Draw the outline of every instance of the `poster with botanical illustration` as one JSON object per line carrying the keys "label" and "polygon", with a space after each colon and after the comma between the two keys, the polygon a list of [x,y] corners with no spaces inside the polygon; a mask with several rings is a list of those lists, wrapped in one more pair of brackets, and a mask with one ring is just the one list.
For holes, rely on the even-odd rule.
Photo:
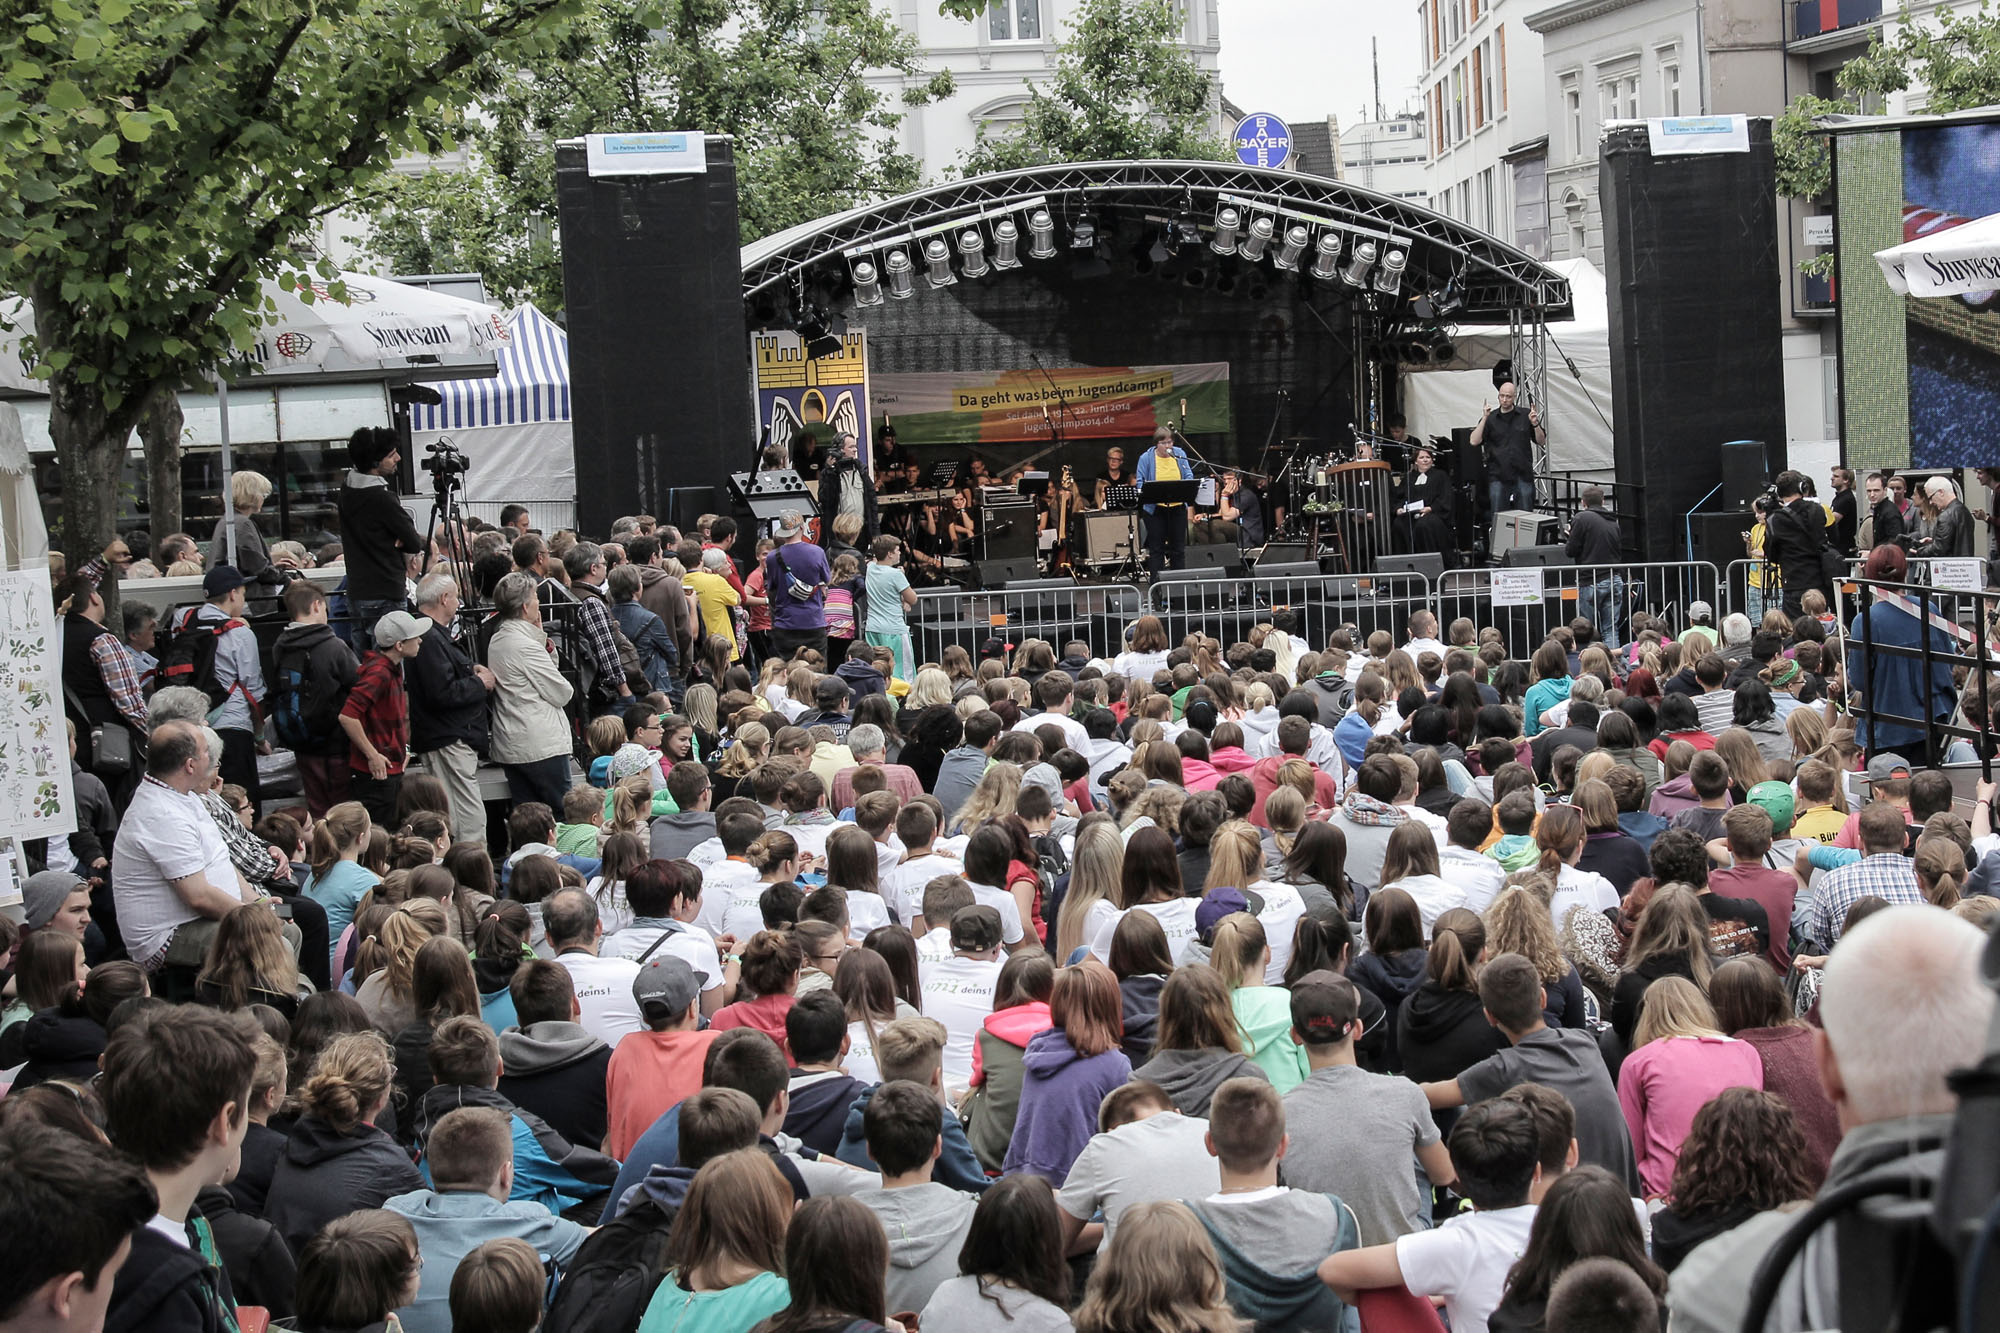
{"label": "poster with botanical illustration", "polygon": [[74,832],[76,817],[65,726],[60,672],[61,634],[53,608],[50,578],[46,568],[0,572],[0,834],[29,840]]}

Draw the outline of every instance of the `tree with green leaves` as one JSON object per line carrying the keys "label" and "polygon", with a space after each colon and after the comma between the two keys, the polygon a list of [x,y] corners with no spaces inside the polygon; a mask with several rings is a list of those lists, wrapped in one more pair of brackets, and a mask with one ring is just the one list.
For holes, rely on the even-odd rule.
{"label": "tree with green leaves", "polygon": [[[554,144],[587,133],[696,129],[734,137],[744,242],[864,201],[907,191],[920,182],[920,166],[894,142],[904,109],[951,91],[949,74],[923,78],[916,41],[868,0],[664,0],[660,15],[636,16],[627,0],[591,0],[550,59],[495,65],[480,87],[478,113],[467,117],[459,138],[472,149],[468,169],[383,178],[372,211],[369,247],[403,272],[478,271],[509,297],[526,297],[551,314],[563,307],[560,252],[556,237]],[[884,89],[887,75],[912,83],[900,99]]]}
{"label": "tree with green leaves", "polygon": [[50,390],[50,430],[61,466],[65,547],[79,553],[98,550],[112,537],[127,441],[146,414],[176,419],[161,398],[213,375],[253,345],[266,275],[296,284],[310,262],[297,249],[318,218],[346,204],[404,153],[447,149],[425,126],[471,93],[469,74],[487,60],[545,57],[580,0],[317,0],[310,4],[223,0],[48,0],[45,5],[14,5],[0,38],[0,287],[23,295],[29,306],[28,348]]}
{"label": "tree with green leaves", "polygon": [[1808,94],[1795,99],[1774,124],[1773,141],[1779,192],[1790,197],[1817,198],[1831,189],[1831,158],[1825,137],[1817,132],[1814,122],[1820,116],[1857,114],[1889,95],[1920,84],[1926,91],[1926,111],[1942,114],[2000,103],[2000,19],[1983,0],[1976,10],[1938,9],[1926,24],[1903,8],[1894,37],[1885,41],[1881,29],[1872,33],[1867,51],[1846,64],[1834,76],[1843,98],[1830,99]]}
{"label": "tree with green leaves", "polygon": [[[967,174],[1071,161],[1165,159],[1223,160],[1229,156],[1229,145],[1216,131],[1217,93],[1213,77],[1201,69],[1185,45],[1183,16],[1169,0],[1084,0],[1061,47],[1055,79],[1031,91],[1018,132],[984,136],[963,164]],[[944,11],[970,18],[986,11],[987,5],[951,0]]]}

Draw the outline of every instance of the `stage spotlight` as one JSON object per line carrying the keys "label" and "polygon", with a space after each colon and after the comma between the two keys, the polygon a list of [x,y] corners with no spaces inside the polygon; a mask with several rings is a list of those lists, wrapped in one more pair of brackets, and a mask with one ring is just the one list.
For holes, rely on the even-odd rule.
{"label": "stage spotlight", "polygon": [[1088,213],[1082,213],[1073,226],[1069,242],[1070,249],[1078,251],[1086,251],[1094,249],[1097,241],[1097,228],[1093,217]]}
{"label": "stage spotlight", "polygon": [[858,309],[881,305],[884,299],[878,270],[872,261],[864,259],[853,264],[852,275],[854,287],[854,303]]}
{"label": "stage spotlight", "polygon": [[1310,232],[1303,224],[1293,223],[1286,231],[1278,252],[1274,259],[1274,267],[1282,271],[1293,272],[1298,270],[1301,258],[1310,238]]}
{"label": "stage spotlight", "polygon": [[1021,262],[1017,254],[1019,231],[1012,218],[1004,218],[994,227],[995,255],[992,266],[1000,271],[1021,267]]}
{"label": "stage spotlight", "polygon": [[1376,242],[1370,239],[1362,239],[1353,247],[1349,261],[1341,275],[1344,282],[1355,288],[1366,288],[1370,271],[1374,266],[1378,252]]}
{"label": "stage spotlight", "polygon": [[1150,266],[1142,271],[1167,263],[1175,248],[1170,242],[1173,232],[1164,226],[1161,231],[1155,238],[1148,249],[1145,256]]}
{"label": "stage spotlight", "polygon": [[1191,211],[1184,207],[1178,216],[1174,225],[1174,230],[1178,245],[1190,248],[1199,246],[1201,238],[1199,225]]}
{"label": "stage spotlight", "polygon": [[933,237],[925,243],[924,254],[927,270],[927,281],[932,288],[936,289],[956,284],[957,278],[950,265],[950,247],[942,237]]}
{"label": "stage spotlight", "polygon": [[1053,218],[1046,209],[1037,209],[1028,219],[1030,238],[1030,256],[1039,259],[1053,258],[1056,253],[1053,237],[1054,233]]}
{"label": "stage spotlight", "polygon": [[889,298],[900,301],[910,299],[914,292],[911,258],[905,250],[896,249],[889,252],[885,260],[885,268]]}
{"label": "stage spotlight", "polygon": [[1408,256],[1407,248],[1398,246],[1387,251],[1374,277],[1375,291],[1388,295],[1396,295],[1400,290]]}
{"label": "stage spotlight", "polygon": [[1273,236],[1275,229],[1274,220],[1269,215],[1259,215],[1250,222],[1247,233],[1240,245],[1239,250],[1243,257],[1253,262],[1261,259]]}
{"label": "stage spotlight", "polygon": [[1337,275],[1339,258],[1342,250],[1342,239],[1339,231],[1327,230],[1320,233],[1315,246],[1315,258],[1310,270],[1313,277],[1323,281],[1331,280]]}
{"label": "stage spotlight", "polygon": [[985,237],[976,227],[969,227],[960,234],[958,245],[964,276],[971,278],[982,277],[990,271],[985,256]]}
{"label": "stage spotlight", "polygon": [[1234,254],[1237,249],[1237,236],[1241,222],[1240,211],[1233,207],[1223,206],[1216,215],[1213,239],[1210,244],[1213,251],[1222,255]]}

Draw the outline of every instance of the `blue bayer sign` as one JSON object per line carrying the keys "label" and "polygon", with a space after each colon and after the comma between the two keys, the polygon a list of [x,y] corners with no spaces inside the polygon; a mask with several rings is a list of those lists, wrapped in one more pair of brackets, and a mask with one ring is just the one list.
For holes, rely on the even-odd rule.
{"label": "blue bayer sign", "polygon": [[1280,167],[1288,158],[1291,151],[1291,133],[1288,125],[1276,116],[1265,113],[1252,113],[1244,117],[1237,125],[1234,134],[1234,144],[1239,161],[1245,165],[1261,167]]}

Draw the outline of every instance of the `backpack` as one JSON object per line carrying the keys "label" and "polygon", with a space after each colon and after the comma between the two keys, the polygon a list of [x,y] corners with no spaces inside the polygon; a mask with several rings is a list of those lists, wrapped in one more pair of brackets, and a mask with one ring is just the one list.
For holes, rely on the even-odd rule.
{"label": "backpack", "polygon": [[573,1259],[541,1326],[543,1333],[635,1333],[655,1291],[668,1272],[668,1239],[673,1215],[651,1199],[642,1197],[626,1212],[597,1229],[584,1242]]}
{"label": "backpack", "polygon": [[222,707],[236,687],[221,686],[215,667],[217,644],[222,634],[245,625],[245,620],[231,618],[225,621],[201,619],[198,608],[191,611],[172,635],[159,657],[158,679],[161,686],[189,686],[202,690],[209,700],[211,709]]}
{"label": "backpack", "polygon": [[346,693],[312,671],[311,649],[274,650],[268,705],[277,739],[294,752],[308,752],[330,740],[338,731],[338,718]]}

